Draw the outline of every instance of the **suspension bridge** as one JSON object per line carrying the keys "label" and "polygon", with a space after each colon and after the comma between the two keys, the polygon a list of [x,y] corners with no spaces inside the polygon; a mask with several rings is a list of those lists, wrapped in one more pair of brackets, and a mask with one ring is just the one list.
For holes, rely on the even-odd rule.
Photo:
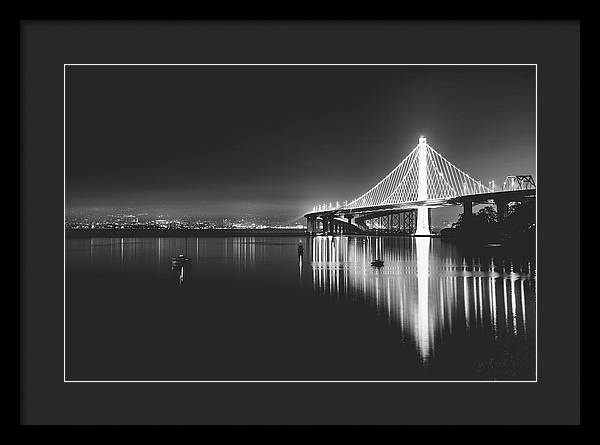
{"label": "suspension bridge", "polygon": [[473,206],[481,204],[495,204],[500,221],[508,215],[509,204],[513,202],[522,202],[536,198],[535,181],[531,175],[515,175],[507,176],[501,190],[497,190],[493,183],[488,187],[455,166],[429,145],[425,137],[420,137],[418,144],[401,162],[380,181],[359,197],[342,203],[315,206],[312,211],[304,215],[307,220],[307,230],[309,234],[355,234],[368,233],[373,230],[425,236],[431,235],[431,209],[446,206],[462,206],[465,219],[473,215]]}

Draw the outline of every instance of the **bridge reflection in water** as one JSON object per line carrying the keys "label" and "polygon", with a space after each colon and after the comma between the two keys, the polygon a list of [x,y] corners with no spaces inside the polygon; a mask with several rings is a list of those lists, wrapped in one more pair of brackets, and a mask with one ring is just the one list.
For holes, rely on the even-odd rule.
{"label": "bridge reflection in water", "polygon": [[[399,327],[403,341],[413,343],[424,367],[435,355],[436,347],[454,335],[489,335],[494,341],[509,336],[523,339],[535,332],[535,268],[528,260],[516,263],[499,259],[490,254],[468,257],[461,254],[455,245],[426,237],[391,238],[387,237],[323,237],[312,237],[311,257],[313,289],[316,293],[344,298],[371,306],[391,324]],[[369,262],[376,258],[384,260],[385,265],[379,269],[372,267]]]}

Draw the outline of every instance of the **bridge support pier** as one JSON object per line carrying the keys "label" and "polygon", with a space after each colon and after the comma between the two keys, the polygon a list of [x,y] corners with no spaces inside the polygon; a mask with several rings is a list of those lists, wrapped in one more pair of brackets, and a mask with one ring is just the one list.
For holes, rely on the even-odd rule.
{"label": "bridge support pier", "polygon": [[323,217],[323,234],[326,235],[330,235],[334,233],[335,231],[335,222],[333,216],[329,215]]}
{"label": "bridge support pier", "polygon": [[332,233],[333,235],[337,235],[341,233],[341,225],[338,221],[337,222],[333,216],[331,217],[332,229]]}
{"label": "bridge support pier", "polygon": [[317,227],[316,228],[317,222],[315,217],[307,217],[307,233],[312,236],[315,235]]}
{"label": "bridge support pier", "polygon": [[415,235],[418,236],[431,236],[430,227],[430,209],[427,207],[418,207],[417,212],[417,225]]}
{"label": "bridge support pier", "polygon": [[494,199],[495,204],[498,217],[498,222],[502,222],[508,215],[508,206],[509,202],[505,200]]}
{"label": "bridge support pier", "polygon": [[463,202],[463,220],[466,222],[471,220],[473,216],[473,205],[472,201],[466,200],[464,201]]}

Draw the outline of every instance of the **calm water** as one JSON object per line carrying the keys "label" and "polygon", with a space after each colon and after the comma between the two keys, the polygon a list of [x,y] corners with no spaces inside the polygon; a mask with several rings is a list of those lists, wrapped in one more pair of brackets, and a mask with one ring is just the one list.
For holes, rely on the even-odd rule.
{"label": "calm water", "polygon": [[[66,379],[83,380],[535,380],[536,288],[534,257],[508,255],[500,246],[465,250],[437,238],[347,237],[287,237],[67,239],[66,244]],[[171,271],[171,257],[183,252],[193,260],[181,270]],[[380,270],[370,266],[371,260],[380,258],[386,263]],[[300,259],[297,247],[300,239],[305,248]]]}

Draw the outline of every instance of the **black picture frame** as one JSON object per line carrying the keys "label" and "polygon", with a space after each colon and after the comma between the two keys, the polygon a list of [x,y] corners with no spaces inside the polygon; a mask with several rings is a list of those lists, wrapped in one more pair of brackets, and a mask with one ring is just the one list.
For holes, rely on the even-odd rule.
{"label": "black picture frame", "polygon": [[[576,21],[552,22],[518,21],[513,22],[375,21],[368,22],[260,21],[255,22],[83,21],[21,21],[20,26],[21,246],[20,341],[20,424],[42,424],[579,424],[580,411],[580,350],[579,346],[580,262],[580,24]],[[71,63],[444,63],[537,63],[538,128],[537,132],[538,206],[538,383],[249,383],[64,383],[63,378],[63,202],[63,65]]]}

